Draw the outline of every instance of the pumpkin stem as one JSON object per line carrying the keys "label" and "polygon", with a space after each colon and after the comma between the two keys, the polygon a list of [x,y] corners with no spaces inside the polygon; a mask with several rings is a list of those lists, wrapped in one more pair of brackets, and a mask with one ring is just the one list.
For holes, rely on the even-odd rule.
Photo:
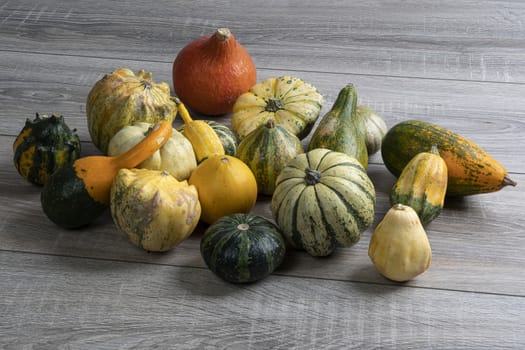
{"label": "pumpkin stem", "polygon": [[266,105],[265,110],[265,111],[274,113],[278,111],[279,110],[284,109],[284,105],[282,101],[280,99],[270,98],[269,98]]}
{"label": "pumpkin stem", "polygon": [[318,170],[314,170],[309,168],[306,168],[305,171],[305,180],[307,185],[315,185],[320,182],[320,178],[321,174]]}
{"label": "pumpkin stem", "polygon": [[220,41],[226,41],[230,38],[231,34],[231,31],[227,28],[218,28],[214,35],[217,40]]}

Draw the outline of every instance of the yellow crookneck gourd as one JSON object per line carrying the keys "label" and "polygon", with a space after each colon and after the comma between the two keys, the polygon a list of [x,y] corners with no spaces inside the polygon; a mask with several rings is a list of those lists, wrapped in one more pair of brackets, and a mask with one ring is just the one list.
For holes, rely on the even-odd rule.
{"label": "yellow crookneck gourd", "polygon": [[219,137],[210,125],[203,120],[193,120],[185,106],[178,98],[174,98],[179,113],[184,123],[184,135],[191,143],[198,163],[212,156],[225,154],[225,150]]}
{"label": "yellow crookneck gourd", "polygon": [[406,165],[393,187],[391,192],[390,199],[391,205],[399,203],[412,207],[418,215],[423,225],[428,224],[440,214],[444,204],[447,188],[448,173],[446,163],[439,153],[435,143],[428,152],[422,152],[413,157],[410,162]]}
{"label": "yellow crookneck gourd", "polygon": [[410,280],[426,271],[430,266],[432,255],[429,240],[416,212],[411,207],[401,204],[395,204],[386,214],[382,221],[378,224],[373,233],[369,245],[368,254],[371,260],[379,272],[385,277],[395,281],[402,282]]}

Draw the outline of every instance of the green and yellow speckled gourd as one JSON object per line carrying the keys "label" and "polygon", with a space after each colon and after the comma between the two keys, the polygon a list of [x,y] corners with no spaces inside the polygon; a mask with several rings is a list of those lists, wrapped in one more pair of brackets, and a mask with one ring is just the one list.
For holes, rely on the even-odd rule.
{"label": "green and yellow speckled gourd", "polygon": [[248,165],[254,174],[257,181],[258,194],[272,195],[275,189],[275,182],[282,169],[294,158],[299,154],[304,153],[304,150],[300,140],[283,126],[275,124],[274,119],[269,119],[266,124],[261,126],[247,136],[240,142],[238,150],[238,158]]}
{"label": "green and yellow speckled gourd", "polygon": [[173,121],[178,110],[170,95],[170,85],[165,82],[155,83],[152,79],[152,73],[141,70],[135,73],[128,68],[118,68],[95,83],[88,95],[86,103],[86,111],[88,128],[92,141],[103,153],[107,155],[107,147],[112,137],[123,127],[139,122],[155,123],[162,120]]}
{"label": "green and yellow speckled gourd", "polygon": [[322,117],[318,125],[313,134],[307,149],[312,150],[318,148],[325,148],[334,151],[344,153],[357,159],[366,170],[368,163],[368,154],[366,146],[366,139],[365,126],[357,116],[357,92],[355,88],[351,83],[340,90],[339,94],[330,111]]}
{"label": "green and yellow speckled gourd", "polygon": [[234,105],[231,119],[232,129],[241,141],[250,133],[271,119],[275,119],[276,124],[281,124],[300,139],[305,138],[310,132],[320,113],[323,103],[323,97],[314,86],[298,78],[289,76],[281,76],[277,78],[269,78],[255,85],[247,92],[238,97]]}
{"label": "green and yellow speckled gourd", "polygon": [[153,154],[170,138],[172,131],[171,121],[163,121],[156,124],[143,140],[124,154],[115,157],[103,156],[90,156],[77,159],[73,163],[64,165],[51,176],[44,186],[41,193],[41,203],[43,211],[49,219],[58,225],[65,228],[76,228],[89,224],[102,214],[107,208],[109,204],[111,187],[115,176],[121,168],[134,168]]}
{"label": "green and yellow speckled gourd", "polygon": [[432,145],[436,144],[440,154],[447,164],[448,175],[447,196],[460,196],[492,192],[500,190],[505,186],[515,186],[516,182],[509,178],[508,173],[504,166],[497,161],[478,145],[464,137],[440,126],[428,122],[416,120],[409,120],[398,123],[389,130],[382,141],[381,152],[384,163],[388,170],[395,176],[399,176],[408,162],[417,154],[429,150]]}
{"label": "green and yellow speckled gourd", "polygon": [[390,196],[390,201],[391,205],[400,203],[412,207],[418,215],[423,225],[430,223],[440,214],[444,204],[446,194],[448,177],[447,172],[447,166],[444,160],[440,156],[436,145],[433,145],[428,152],[422,152],[416,155],[405,167],[393,187]]}
{"label": "green and yellow speckled gourd", "polygon": [[277,179],[275,192],[272,197],[271,208],[274,219],[285,237],[294,248],[306,250],[311,256],[326,256],[331,254],[337,246],[349,247],[358,242],[362,234],[373,222],[376,196],[373,184],[362,165],[354,158],[342,153],[319,148],[299,155],[284,168]]}
{"label": "green and yellow speckled gourd", "polygon": [[27,119],[25,125],[13,143],[13,160],[16,168],[21,176],[36,185],[44,185],[52,174],[64,165],[72,162],[80,156],[81,148],[80,140],[75,130],[71,130],[66,124],[63,117],[54,115],[49,116],[45,115],[41,116],[37,113],[34,120]]}
{"label": "green and yellow speckled gourd", "polygon": [[223,217],[208,227],[201,240],[200,247],[201,254],[208,268],[218,276],[229,282],[236,283],[246,283],[258,281],[268,276],[283,262],[285,254],[285,242],[277,226],[270,221],[260,216],[249,214],[237,213]]}

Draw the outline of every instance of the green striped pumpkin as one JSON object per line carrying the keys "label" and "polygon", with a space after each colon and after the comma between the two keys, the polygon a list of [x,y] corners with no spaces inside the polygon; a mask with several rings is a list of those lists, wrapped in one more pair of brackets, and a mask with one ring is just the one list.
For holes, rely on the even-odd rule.
{"label": "green striped pumpkin", "polygon": [[62,116],[51,115],[51,116],[44,115],[40,116],[37,112],[35,120],[27,119],[25,125],[13,143],[14,163],[20,175],[32,183],[38,185],[44,185],[52,174],[64,165],[72,162],[80,156],[81,146],[76,130],[72,130],[66,125]]}
{"label": "green striped pumpkin", "polygon": [[[236,136],[232,130],[227,126],[219,122],[211,120],[202,120],[205,122],[211,127],[218,136],[223,146],[226,155],[235,156],[237,155],[238,140]],[[177,129],[177,130],[183,134],[184,134],[184,124]]]}
{"label": "green striped pumpkin", "polygon": [[249,166],[256,178],[259,194],[272,195],[275,189],[275,182],[277,177],[283,168],[294,158],[299,154],[304,153],[304,149],[298,137],[289,131],[283,125],[277,125],[273,119],[269,119],[265,124],[260,126],[240,142],[238,149],[237,157]]}
{"label": "green striped pumpkin", "polygon": [[274,219],[285,237],[294,248],[306,250],[312,256],[326,256],[331,254],[337,246],[349,247],[358,242],[363,231],[367,229],[372,223],[374,218],[375,196],[375,189],[363,166],[355,158],[342,153],[323,149],[315,149],[306,153],[299,155],[284,168],[277,179],[276,188],[272,198],[271,209]]}
{"label": "green striped pumpkin", "polygon": [[201,240],[200,247],[201,254],[208,268],[218,276],[226,281],[234,283],[245,283],[257,281],[271,274],[283,261],[285,253],[285,242],[279,229],[270,221],[262,217],[251,214],[238,213],[225,216],[208,227]]}

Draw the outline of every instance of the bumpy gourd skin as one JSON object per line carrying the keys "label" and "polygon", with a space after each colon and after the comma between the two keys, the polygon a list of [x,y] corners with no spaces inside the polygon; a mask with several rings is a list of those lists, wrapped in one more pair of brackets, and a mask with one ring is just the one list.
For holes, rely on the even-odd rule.
{"label": "bumpy gourd skin", "polygon": [[41,203],[44,212],[51,221],[62,227],[71,229],[81,227],[90,223],[102,214],[107,208],[107,206],[92,199],[85,187],[83,180],[78,177],[76,171],[72,165],[68,164],[61,168],[51,176],[43,188],[41,194]]}
{"label": "bumpy gourd skin", "polygon": [[185,181],[179,181],[166,171],[143,169],[123,169],[118,172],[112,185],[110,205],[112,217],[116,225],[130,240],[134,244],[148,251],[168,251],[180,243],[192,233],[198,223],[201,213],[201,209],[196,188]]}

